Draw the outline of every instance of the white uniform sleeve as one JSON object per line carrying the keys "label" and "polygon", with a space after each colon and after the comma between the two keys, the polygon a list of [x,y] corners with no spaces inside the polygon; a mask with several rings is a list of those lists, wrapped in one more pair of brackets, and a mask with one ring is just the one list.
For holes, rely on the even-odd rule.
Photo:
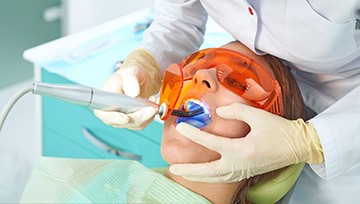
{"label": "white uniform sleeve", "polygon": [[311,165],[312,169],[320,176],[325,179],[330,179],[338,175],[360,166],[360,154],[358,154],[360,146],[360,86],[358,86],[338,101],[321,113],[309,121],[315,126],[323,148],[325,159],[325,163],[320,165]]}
{"label": "white uniform sleeve", "polygon": [[156,15],[150,27],[145,32],[140,47],[145,49],[152,53],[157,60],[163,72],[170,63],[178,62],[179,61],[190,53],[198,50],[203,41],[203,36],[205,32],[205,28],[207,19],[207,14],[199,0],[160,0],[156,5]]}

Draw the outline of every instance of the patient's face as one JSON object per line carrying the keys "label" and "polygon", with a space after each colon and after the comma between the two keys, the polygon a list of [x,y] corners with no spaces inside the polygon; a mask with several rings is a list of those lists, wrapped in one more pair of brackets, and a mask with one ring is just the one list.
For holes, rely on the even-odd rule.
{"label": "patient's face", "polygon": [[[217,79],[216,74],[216,68],[197,71],[193,79],[187,83],[192,87],[184,96],[185,99],[192,98],[199,100],[207,105],[212,119],[211,123],[202,130],[220,136],[230,138],[237,138],[244,137],[250,131],[250,127],[243,121],[223,119],[216,114],[216,108],[218,107],[232,104],[236,102],[241,103],[247,103],[244,99],[225,88]],[[166,161],[170,164],[181,163],[193,163],[213,161],[220,158],[220,154],[204,147],[188,139],[180,134],[176,129],[176,116],[172,116],[164,122],[163,138],[162,139],[161,152],[164,159]],[[241,44],[237,43],[232,43],[222,47],[232,49],[247,55],[260,63],[265,67],[269,66],[265,61],[262,57],[256,55]]]}

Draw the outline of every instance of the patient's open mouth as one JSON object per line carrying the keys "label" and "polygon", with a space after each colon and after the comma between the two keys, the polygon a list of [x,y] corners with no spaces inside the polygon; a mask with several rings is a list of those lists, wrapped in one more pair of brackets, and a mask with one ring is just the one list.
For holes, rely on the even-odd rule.
{"label": "patient's open mouth", "polygon": [[188,111],[192,111],[201,108],[203,109],[203,113],[195,116],[189,117],[178,117],[176,123],[179,124],[180,122],[184,122],[194,126],[198,128],[202,128],[210,124],[211,120],[211,116],[208,108],[206,104],[198,99],[190,98],[188,99],[187,99],[182,107],[183,110]]}
{"label": "patient's open mouth", "polygon": [[202,108],[204,113],[209,114],[209,111],[206,105],[201,101],[197,99],[190,98],[186,100],[183,106],[185,111],[191,111],[195,110],[199,108]]}

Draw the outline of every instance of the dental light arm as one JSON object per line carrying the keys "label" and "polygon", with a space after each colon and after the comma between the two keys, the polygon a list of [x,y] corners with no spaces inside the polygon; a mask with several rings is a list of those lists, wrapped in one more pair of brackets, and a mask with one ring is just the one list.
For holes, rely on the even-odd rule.
{"label": "dental light arm", "polygon": [[32,93],[38,95],[47,96],[68,102],[74,104],[86,107],[93,109],[98,109],[108,111],[117,111],[125,113],[130,113],[145,107],[151,106],[158,110],[159,106],[155,103],[145,99],[139,98],[133,98],[125,95],[104,91],[89,87],[77,85],[59,84],[49,84],[45,83],[35,82],[34,87]]}
{"label": "dental light arm", "polygon": [[[104,91],[89,87],[77,85],[59,84],[49,84],[45,83],[35,82],[34,87],[32,93],[38,95],[47,96],[55,98],[74,104],[87,107],[93,109],[98,109],[106,111],[116,111],[124,113],[131,113],[136,111],[142,108],[150,106],[157,110],[161,118],[164,113],[166,109],[165,104],[160,106],[153,102],[146,99],[140,98],[134,98],[126,95]],[[173,115],[185,117],[191,117],[203,113],[203,109],[197,109],[195,110],[186,112],[186,111],[173,110]]]}
{"label": "dental light arm", "polygon": [[[25,88],[14,95],[5,106],[0,114],[0,132],[7,116],[13,106],[17,101],[20,98],[27,93],[31,92],[38,95],[47,96],[78,105],[94,109],[98,109],[106,111],[118,111],[124,113],[130,113],[138,110],[142,108],[150,106],[157,110],[160,117],[162,117],[167,108],[165,104],[160,106],[157,104],[146,99],[139,98],[135,98],[125,95],[104,91],[89,87],[79,85],[59,84],[51,84],[40,82],[34,82],[33,86]],[[184,111],[174,110],[172,115],[175,115],[185,117],[191,117],[203,113],[202,108],[188,112]]]}

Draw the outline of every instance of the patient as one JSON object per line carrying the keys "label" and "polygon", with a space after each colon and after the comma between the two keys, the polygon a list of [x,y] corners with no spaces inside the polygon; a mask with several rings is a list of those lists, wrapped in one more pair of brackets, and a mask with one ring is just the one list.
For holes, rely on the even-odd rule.
{"label": "patient", "polygon": [[[235,120],[231,121],[223,119],[217,116],[215,112],[216,107],[228,105],[237,102],[252,105],[249,101],[243,98],[246,93],[241,97],[230,91],[219,82],[216,75],[216,70],[214,69],[202,69],[196,72],[193,78],[187,85],[191,88],[185,94],[180,96],[186,99],[188,97],[203,98],[209,107],[212,118],[211,123],[203,129],[204,131],[230,138],[244,137],[250,130],[248,125],[244,122]],[[289,119],[304,118],[304,105],[298,88],[289,70],[277,59],[269,55],[259,56],[254,53],[239,42],[233,42],[221,47],[239,52],[251,58],[255,61],[259,63],[272,74],[279,83],[282,90],[283,112],[282,116]],[[171,115],[165,122],[161,149],[163,157],[170,165],[176,163],[201,163],[216,160],[220,158],[219,154],[204,147],[180,135],[175,129],[176,117]],[[242,203],[246,201],[246,194],[248,187],[260,182],[274,177],[280,173],[284,169],[280,170],[258,176],[236,183],[226,184],[228,183],[221,184],[199,183],[191,182],[181,177],[174,175],[167,171],[166,176],[180,184],[205,197],[214,203]],[[263,93],[259,90],[256,92],[260,95]],[[248,94],[245,98],[252,98]]]}
{"label": "patient", "polygon": [[[159,169],[151,170],[134,161],[61,159],[51,158],[42,158],[37,165],[25,191],[21,202],[38,203],[42,202],[59,203],[195,203],[242,203],[257,202],[260,196],[268,196],[261,187],[269,184],[277,190],[287,179],[291,180],[285,190],[279,190],[282,196],[295,181],[303,165],[288,167],[241,181],[233,183],[210,183],[192,182],[172,174],[166,169]],[[170,164],[181,163],[194,163],[212,161],[220,158],[219,154],[204,147],[180,135],[175,128],[178,123],[185,122],[202,129],[207,132],[230,138],[245,137],[250,130],[249,126],[242,121],[226,120],[219,117],[215,114],[216,107],[227,105],[237,102],[261,108],[289,119],[304,118],[304,107],[299,90],[289,70],[277,59],[269,55],[258,56],[239,42],[232,42],[221,47],[233,50],[254,59],[248,66],[256,66],[260,65],[268,71],[271,78],[275,78],[280,86],[276,87],[273,83],[267,84],[265,78],[256,73],[247,73],[251,76],[260,80],[256,82],[248,79],[244,79],[249,86],[245,87],[239,81],[242,77],[236,75],[233,82],[231,77],[226,77],[229,67],[201,69],[193,69],[191,73],[185,73],[184,86],[177,102],[170,108],[190,109],[194,106],[205,108],[204,113],[191,119],[173,116],[169,116],[164,123],[161,151],[164,160]],[[266,90],[256,84],[259,83],[264,84],[273,90]],[[269,202],[276,202],[280,197],[275,194],[275,198],[270,198]],[[190,64],[193,56],[181,62]],[[218,78],[228,80],[219,82]],[[187,80],[186,75],[193,75]],[[200,61],[202,56],[198,56]]]}

